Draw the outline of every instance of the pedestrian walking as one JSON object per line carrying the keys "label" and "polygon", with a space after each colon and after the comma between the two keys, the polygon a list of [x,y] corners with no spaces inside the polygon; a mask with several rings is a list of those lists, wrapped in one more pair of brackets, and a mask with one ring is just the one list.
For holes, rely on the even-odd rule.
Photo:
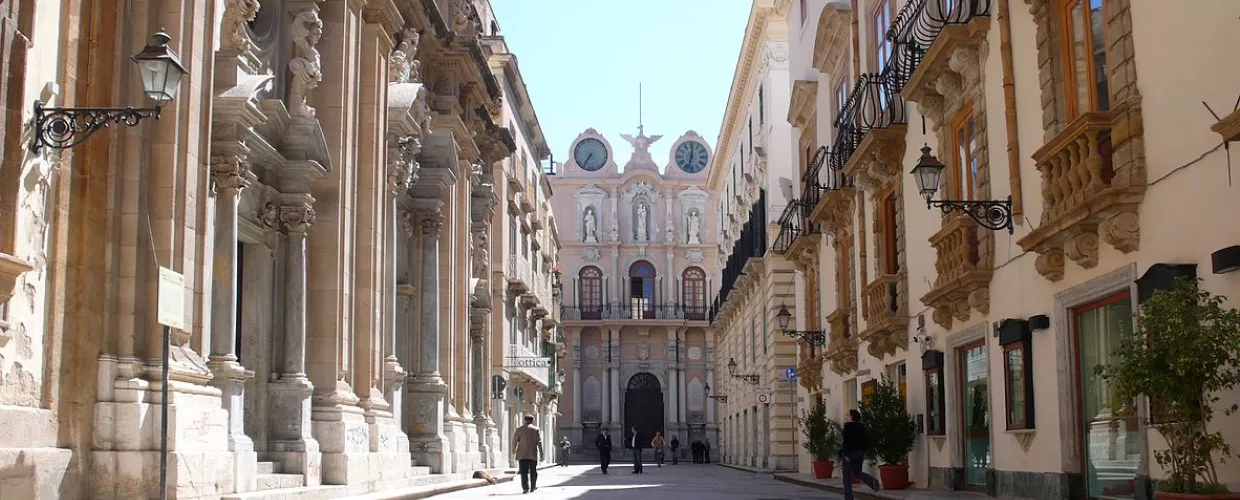
{"label": "pedestrian walking", "polygon": [[702,463],[702,445],[700,441],[694,441],[691,443],[692,463],[697,464]]}
{"label": "pedestrian walking", "polygon": [[512,444],[512,448],[518,461],[523,493],[528,493],[537,489],[537,463],[542,457],[544,453],[540,429],[533,424],[534,416],[525,416],[523,425],[516,430]]}
{"label": "pedestrian walking", "polygon": [[639,434],[637,427],[633,426],[631,429],[631,436],[629,440],[629,444],[632,450],[633,456],[633,461],[634,469],[631,473],[638,474],[643,473],[642,464],[642,450],[647,442],[644,436]]}
{"label": "pedestrian walking", "polygon": [[661,432],[657,431],[655,436],[651,443],[654,450],[656,464],[660,468],[662,467],[664,460],[664,454],[666,443],[664,438]]}
{"label": "pedestrian walking", "polygon": [[862,470],[866,450],[868,445],[865,426],[861,421],[861,415],[858,410],[854,409],[849,411],[850,421],[843,426],[842,434],[843,440],[840,456],[843,467],[843,484],[845,500],[854,500],[850,474],[855,475],[874,491],[879,491],[879,485],[877,480]]}
{"label": "pedestrian walking", "polygon": [[602,429],[600,434],[596,437],[596,447],[599,453],[600,466],[603,474],[607,474],[607,470],[611,460],[611,453],[613,445],[612,441],[607,429]]}
{"label": "pedestrian walking", "polygon": [[560,465],[562,467],[567,467],[568,456],[571,451],[571,443],[565,435],[561,440],[560,445],[561,450]]}
{"label": "pedestrian walking", "polygon": [[670,442],[670,448],[673,462],[671,463],[674,465],[678,465],[678,456],[679,442],[678,437],[674,435]]}
{"label": "pedestrian walking", "polygon": [[703,452],[704,464],[711,464],[710,455],[710,448],[711,448],[709,439],[706,439],[703,444]]}

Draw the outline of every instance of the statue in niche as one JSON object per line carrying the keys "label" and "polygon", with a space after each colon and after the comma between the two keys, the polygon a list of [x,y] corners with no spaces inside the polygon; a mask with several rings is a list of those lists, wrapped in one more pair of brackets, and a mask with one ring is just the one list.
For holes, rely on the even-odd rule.
{"label": "statue in niche", "polygon": [[592,206],[586,208],[583,218],[584,220],[584,241],[590,243],[598,243],[597,220],[594,209]]}
{"label": "statue in niche", "polygon": [[690,244],[701,244],[700,233],[700,226],[701,224],[699,211],[697,209],[693,209],[688,213],[687,230],[687,242]]}
{"label": "statue in niche", "polygon": [[636,211],[637,218],[635,222],[636,230],[635,238],[639,241],[648,241],[649,239],[647,229],[647,219],[648,213],[645,204],[638,204]]}
{"label": "statue in niche", "polygon": [[296,15],[290,34],[294,44],[295,58],[289,62],[289,69],[293,76],[289,91],[289,101],[292,115],[300,117],[313,118],[316,110],[308,104],[308,93],[319,85],[322,80],[322,65],[320,53],[315,47],[323,36],[323,24],[317,12],[313,10],[308,10]]}

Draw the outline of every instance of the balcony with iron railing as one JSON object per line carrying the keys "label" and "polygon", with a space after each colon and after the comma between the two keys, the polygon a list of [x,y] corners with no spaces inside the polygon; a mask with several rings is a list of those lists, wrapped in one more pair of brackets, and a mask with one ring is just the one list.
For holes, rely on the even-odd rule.
{"label": "balcony with iron railing", "polygon": [[561,307],[561,316],[564,321],[583,321],[602,320],[613,321],[636,320],[646,320],[703,321],[707,320],[707,308],[705,304],[695,305],[689,305],[677,303],[660,303],[648,302],[643,299],[634,299],[628,303],[616,304],[590,304],[567,306]]}
{"label": "balcony with iron railing", "polygon": [[835,234],[845,231],[852,225],[852,208],[856,194],[852,178],[843,172],[843,163],[838,160],[847,150],[847,137],[841,133],[833,145],[835,151],[830,151],[824,146],[819,147],[802,178],[803,193],[815,201],[812,206],[807,204],[810,220],[817,224],[820,232]]}
{"label": "balcony with iron railing", "polygon": [[895,80],[891,75],[895,66],[890,64],[880,73],[867,73],[860,76],[851,91],[842,111],[834,123],[839,132],[836,162],[832,168],[840,168],[862,188],[871,191],[878,191],[899,181],[901,177],[908,118],[904,99],[894,85]]}
{"label": "balcony with iron railing", "polygon": [[800,226],[800,204],[798,200],[792,199],[785,207],[778,220],[779,231],[775,240],[771,247],[771,252],[782,255],[787,252],[792,245],[793,241],[797,238],[802,230]]}
{"label": "balcony with iron railing", "polygon": [[506,278],[509,288],[515,292],[522,293],[530,290],[531,285],[530,270],[528,265],[528,261],[519,254],[511,254],[508,260],[505,278]]}
{"label": "balcony with iron railing", "polygon": [[529,380],[543,387],[548,387],[551,373],[551,357],[543,355],[521,343],[509,343],[508,351],[504,361],[504,368],[512,374]]}
{"label": "balcony with iron railing", "polygon": [[[890,75],[895,89],[913,102],[921,102],[929,95],[937,95],[936,84],[945,72],[952,72],[948,79],[956,78],[957,88],[962,71],[981,71],[976,58],[978,46],[985,40],[990,24],[991,0],[909,0],[894,20],[885,38],[894,45]],[[965,49],[966,59],[971,68],[951,69],[948,62],[960,49]]]}
{"label": "balcony with iron railing", "polygon": [[709,312],[709,320],[713,322],[751,259],[764,257],[767,250],[767,227],[766,198],[765,189],[760,189],[758,199],[750,208],[748,218],[743,225],[739,236],[734,242],[723,269],[721,273],[720,290],[711,305]]}

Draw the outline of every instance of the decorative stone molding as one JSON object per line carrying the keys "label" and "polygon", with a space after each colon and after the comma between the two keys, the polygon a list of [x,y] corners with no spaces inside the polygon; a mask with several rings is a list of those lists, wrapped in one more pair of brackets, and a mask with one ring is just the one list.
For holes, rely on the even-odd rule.
{"label": "decorative stone molding", "polygon": [[817,103],[817,91],[818,81],[796,80],[793,85],[788,111],[787,121],[795,127],[805,129],[814,116]]}
{"label": "decorative stone molding", "polygon": [[250,186],[248,177],[250,169],[248,162],[243,156],[235,155],[224,155],[222,156],[212,156],[210,166],[210,175],[216,190],[240,190]]}
{"label": "decorative stone molding", "polygon": [[907,331],[908,321],[907,300],[905,290],[907,290],[906,273],[898,274],[880,274],[864,290],[869,306],[863,313],[867,327],[857,335],[860,341],[869,342],[867,349],[870,354],[876,358],[881,359],[886,355],[894,355],[899,349],[907,349],[908,339]]}
{"label": "decorative stone molding", "polygon": [[[573,193],[576,209],[574,240],[592,243],[597,243],[602,233],[602,213],[604,201],[607,197],[607,191],[590,182]],[[596,240],[586,241],[585,236],[586,213],[588,208],[593,208],[593,214],[596,219],[596,234],[600,236]],[[613,209],[611,224],[615,224],[616,215]]]}
{"label": "decorative stone molding", "polygon": [[581,253],[581,257],[583,261],[590,263],[597,263],[600,259],[600,252],[598,248],[594,247],[587,247],[582,249]]}
{"label": "decorative stone molding", "polygon": [[413,237],[415,230],[415,217],[413,213],[402,208],[398,208],[398,215],[402,231],[406,238]]}
{"label": "decorative stone molding", "polygon": [[407,27],[394,35],[395,42],[389,61],[389,75],[391,83],[418,83],[422,82],[421,62],[417,59],[421,34],[415,28]]}
{"label": "decorative stone molding", "polygon": [[826,191],[822,196],[817,206],[811,211],[810,218],[819,223],[821,230],[832,235],[837,238],[850,232],[853,225],[853,207],[857,191],[853,188],[844,188]]}
{"label": "decorative stone molding", "polygon": [[704,261],[704,252],[700,249],[695,248],[685,249],[684,256],[685,262],[691,265],[701,265]]}
{"label": "decorative stone molding", "polygon": [[[933,286],[921,299],[924,304],[935,309],[934,321],[950,331],[951,317],[965,322],[970,316],[969,309],[971,304],[984,314],[988,309],[988,287],[993,271],[981,254],[979,230],[976,224],[960,215],[952,215],[945,222],[942,229],[929,239],[937,254],[935,263],[937,276]],[[951,311],[950,316],[941,311]]]}
{"label": "decorative stone molding", "polygon": [[850,42],[851,8],[847,2],[831,1],[823,8],[816,25],[812,61],[812,66],[823,73],[836,74],[836,67],[848,49]]}
{"label": "decorative stone molding", "polygon": [[308,229],[316,221],[316,214],[314,209],[308,204],[298,204],[281,207],[280,216],[281,221],[288,232],[306,233]]}
{"label": "decorative stone molding", "polygon": [[645,196],[646,199],[652,203],[659,200],[662,195],[659,191],[646,181],[642,180],[631,184],[622,190],[622,199],[627,203],[632,203],[635,197],[640,195]]}
{"label": "decorative stone molding", "polygon": [[323,36],[323,24],[316,10],[307,10],[296,15],[289,33],[294,45],[294,58],[287,64],[292,75],[289,90],[289,102],[290,114],[297,117],[311,118],[315,117],[315,109],[308,103],[308,93],[317,87],[322,80],[322,63],[320,53],[315,47]]}
{"label": "decorative stone molding", "polygon": [[255,214],[255,218],[266,228],[272,230],[278,229],[279,225],[280,211],[279,205],[273,201],[266,201],[263,205]]}
{"label": "decorative stone molding", "polygon": [[417,179],[417,173],[421,166],[416,159],[417,154],[421,149],[421,142],[417,137],[407,136],[397,139],[396,154],[392,156],[388,174],[388,189],[391,194],[398,196],[405,193]]}

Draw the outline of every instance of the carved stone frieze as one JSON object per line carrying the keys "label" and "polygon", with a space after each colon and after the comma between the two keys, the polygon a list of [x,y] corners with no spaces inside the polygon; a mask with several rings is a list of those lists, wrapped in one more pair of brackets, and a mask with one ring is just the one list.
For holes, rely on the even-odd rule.
{"label": "carved stone frieze", "polygon": [[389,75],[391,83],[418,83],[422,82],[421,62],[417,59],[421,35],[418,30],[407,26],[394,36],[396,41],[389,60]]}
{"label": "carved stone frieze", "polygon": [[210,170],[210,175],[216,190],[240,190],[249,186],[249,177],[250,165],[245,157],[238,155],[221,155],[211,157]]}

